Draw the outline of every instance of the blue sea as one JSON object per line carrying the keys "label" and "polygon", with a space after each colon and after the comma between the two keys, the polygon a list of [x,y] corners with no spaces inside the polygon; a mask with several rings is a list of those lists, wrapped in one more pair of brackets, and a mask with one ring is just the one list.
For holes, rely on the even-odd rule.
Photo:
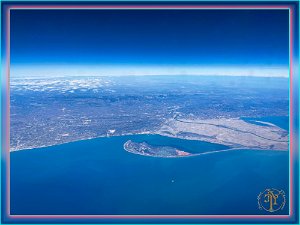
{"label": "blue sea", "polygon": [[275,213],[280,214],[288,214],[288,190],[289,172],[288,151],[280,151],[240,150],[222,152],[205,155],[177,158],[167,158],[149,157],[130,153],[124,150],[123,145],[128,139],[136,142],[146,141],[154,145],[171,145],[186,150],[200,152],[226,149],[226,146],[212,144],[206,142],[182,140],[156,135],[131,135],[129,136],[106,137],[81,141],[36,149],[20,151],[11,153],[11,214],[18,214],[143,214],[151,215],[156,214],[201,214],[268,214],[268,212],[258,209],[257,196],[267,188],[275,188],[285,190],[287,203],[284,209]]}
{"label": "blue sea", "polygon": [[241,118],[244,120],[249,123],[253,123],[254,124],[264,126],[268,126],[262,123],[259,123],[259,121],[271,123],[288,131],[289,129],[289,117],[285,116],[265,116],[267,117],[251,118]]}

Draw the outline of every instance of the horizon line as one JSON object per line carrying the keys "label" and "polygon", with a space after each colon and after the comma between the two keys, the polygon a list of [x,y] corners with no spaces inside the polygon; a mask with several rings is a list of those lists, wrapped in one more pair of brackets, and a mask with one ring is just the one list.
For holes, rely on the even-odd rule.
{"label": "horizon line", "polygon": [[289,77],[289,68],[285,66],[259,66],[227,65],[214,66],[208,65],[201,66],[199,65],[78,65],[74,66],[70,65],[22,65],[24,66],[16,65],[12,65],[10,68],[10,77],[32,77],[45,76],[49,77],[90,76],[163,76],[161,75],[168,76],[233,76],[256,77]]}

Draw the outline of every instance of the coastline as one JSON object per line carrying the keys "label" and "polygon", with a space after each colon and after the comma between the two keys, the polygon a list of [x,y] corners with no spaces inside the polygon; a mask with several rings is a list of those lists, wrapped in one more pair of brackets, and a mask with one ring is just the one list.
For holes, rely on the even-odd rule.
{"label": "coastline", "polygon": [[[34,150],[38,149],[43,150],[46,148],[50,147],[63,145],[72,143],[81,142],[89,140],[94,140],[104,138],[122,137],[127,136],[129,137],[137,135],[158,135],[163,137],[167,137],[176,139],[180,139],[189,141],[193,141],[206,142],[204,141],[192,139],[186,139],[178,137],[178,138],[170,136],[154,133],[138,133],[134,134],[130,133],[130,134],[117,135],[107,136],[101,136],[92,138],[76,140],[62,143],[49,145],[45,146],[35,147],[23,149],[14,150],[10,151],[10,153],[22,151],[27,151]],[[197,154],[192,154],[187,156],[175,157],[165,157],[168,158],[179,158],[190,157],[208,154],[226,151],[238,150],[245,151],[249,151],[247,150],[254,151],[271,151],[288,152],[288,149],[284,150],[276,149],[266,149],[250,148],[242,147],[240,148],[230,148],[222,150],[210,151],[205,152]],[[131,153],[136,154],[124,148],[124,146],[123,145],[124,150]],[[217,144],[219,143],[207,142],[213,144]],[[143,154],[138,154],[141,155]]]}

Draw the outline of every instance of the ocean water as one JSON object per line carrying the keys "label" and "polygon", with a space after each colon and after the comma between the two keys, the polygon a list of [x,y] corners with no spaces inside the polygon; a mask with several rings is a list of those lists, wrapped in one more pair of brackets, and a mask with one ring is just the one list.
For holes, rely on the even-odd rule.
{"label": "ocean water", "polygon": [[204,151],[209,151],[226,149],[226,146],[197,141],[180,140],[156,135],[133,135],[92,139],[37,149],[20,151],[11,153],[11,214],[132,214],[178,214],[268,214],[268,212],[258,209],[257,196],[267,188],[275,188],[284,190],[286,194],[287,206],[276,214],[288,214],[288,151],[281,151],[238,150],[191,157],[175,158],[160,158],[143,156],[130,153],[123,149],[123,145],[127,140],[140,141],[146,141],[152,144],[169,144],[185,150]]}
{"label": "ocean water", "polygon": [[268,126],[265,124],[263,124],[255,121],[259,121],[271,123],[288,131],[289,129],[289,117],[287,116],[265,116],[267,117],[263,117],[253,118],[247,117],[241,118],[245,121],[249,123],[253,123],[254,124],[264,126]]}

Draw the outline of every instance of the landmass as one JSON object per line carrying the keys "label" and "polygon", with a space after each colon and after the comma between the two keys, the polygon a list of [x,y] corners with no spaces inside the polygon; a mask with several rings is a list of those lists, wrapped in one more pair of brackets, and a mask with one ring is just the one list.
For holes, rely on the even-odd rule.
{"label": "landmass", "polygon": [[265,126],[256,125],[251,123],[248,123],[239,118],[228,118],[208,119],[204,120],[198,119],[191,120],[191,119],[175,119],[166,120],[166,123],[161,128],[158,133],[162,135],[184,139],[205,141],[218,144],[223,144],[232,148],[255,149],[288,150],[288,132],[273,124],[269,123]]}
{"label": "landmass", "polygon": [[[229,148],[242,149],[277,150],[288,150],[288,131],[268,122],[259,121],[259,117],[270,116],[288,116],[288,79],[282,78],[232,77],[164,76],[104,77],[33,78],[23,79],[11,78],[10,106],[11,131],[10,140],[10,151],[37,148],[93,138],[141,134],[154,134],[183,139],[204,141],[228,146]],[[167,145],[161,150],[147,146],[145,153],[153,155],[153,151],[158,151],[157,155],[164,154],[170,156],[188,155],[181,149],[171,149]],[[258,118],[255,123],[243,120],[242,117]]]}
{"label": "landmass", "polygon": [[144,142],[138,143],[140,142],[134,142],[130,140],[128,140],[124,145],[124,149],[129,152],[136,154],[144,155],[146,156],[163,157],[167,158],[176,157],[189,156],[193,154],[178,149],[170,146],[154,146]]}

